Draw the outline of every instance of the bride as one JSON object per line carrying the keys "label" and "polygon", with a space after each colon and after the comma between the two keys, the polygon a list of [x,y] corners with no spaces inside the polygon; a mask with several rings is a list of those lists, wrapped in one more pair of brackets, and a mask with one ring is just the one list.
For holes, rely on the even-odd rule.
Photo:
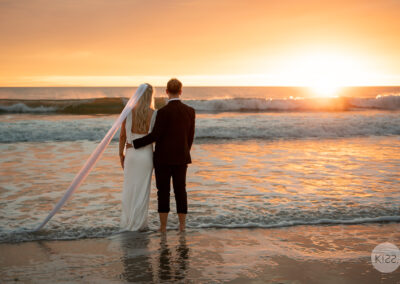
{"label": "bride", "polygon": [[147,229],[148,223],[147,217],[148,212],[151,182],[153,167],[153,143],[139,149],[135,149],[131,144],[133,140],[144,136],[151,132],[154,125],[156,114],[156,110],[154,110],[154,95],[153,88],[150,84],[146,84],[146,89],[136,105],[126,118],[121,127],[119,145],[119,154],[122,167],[124,171],[124,177],[122,197],[122,211],[120,223],[121,230],[138,231]]}

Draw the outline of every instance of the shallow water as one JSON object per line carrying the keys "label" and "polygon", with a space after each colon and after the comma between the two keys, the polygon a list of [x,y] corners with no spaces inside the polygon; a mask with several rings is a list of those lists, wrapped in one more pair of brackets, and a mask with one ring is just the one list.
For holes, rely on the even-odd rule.
{"label": "shallow water", "polygon": [[[189,166],[187,182],[190,213],[187,222],[188,228],[221,227],[277,227],[304,224],[339,223],[361,223],[383,221],[400,222],[400,140],[398,136],[390,137],[374,136],[330,139],[264,140],[217,140],[210,142],[195,143],[192,152],[193,164]],[[75,175],[96,146],[96,141],[75,141],[6,143],[0,144],[1,157],[0,164],[0,240],[9,242],[43,239],[74,239],[88,237],[103,237],[118,233],[121,207],[122,171],[119,164],[117,143],[112,142],[96,167],[83,184],[55,217],[38,233],[27,233],[26,230],[35,228],[46,216],[63,194]],[[153,177],[149,216],[150,230],[156,230],[158,226],[156,191]],[[177,225],[176,214],[171,214],[169,227],[174,229]],[[171,197],[171,209],[175,212],[175,203]]]}

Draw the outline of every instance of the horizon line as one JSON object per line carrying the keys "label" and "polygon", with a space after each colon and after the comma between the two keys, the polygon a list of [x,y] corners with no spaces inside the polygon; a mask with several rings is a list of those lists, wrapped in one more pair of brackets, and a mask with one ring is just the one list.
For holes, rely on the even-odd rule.
{"label": "horizon line", "polygon": [[[66,88],[70,87],[73,88],[80,87],[84,88],[86,87],[91,88],[102,87],[115,88],[119,87],[126,88],[136,88],[140,85],[55,85],[51,86],[47,85],[39,86],[32,85],[20,86],[4,86],[0,85],[0,88]],[[217,87],[237,87],[241,88],[256,87],[269,87],[274,88],[272,87],[283,88],[313,88],[309,85],[183,85],[183,88],[188,87],[204,88]],[[387,85],[384,84],[380,85],[350,85],[338,86],[338,88],[342,88],[365,87],[400,87],[400,83],[397,85],[391,85],[393,84]],[[165,88],[165,85],[153,85],[153,87],[160,88]]]}

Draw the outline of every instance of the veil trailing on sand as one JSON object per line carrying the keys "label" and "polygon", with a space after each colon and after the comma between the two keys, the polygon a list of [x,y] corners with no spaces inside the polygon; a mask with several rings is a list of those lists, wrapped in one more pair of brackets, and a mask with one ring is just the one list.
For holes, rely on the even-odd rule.
{"label": "veil trailing on sand", "polygon": [[64,204],[71,196],[75,190],[84,180],[91,171],[95,164],[98,160],[110,142],[112,138],[120,127],[122,123],[129,113],[137,103],[144,92],[148,86],[147,84],[141,84],[138,88],[133,96],[129,100],[118,118],[107,133],[88,159],[84,165],[74,178],[62,199],[57,203],[49,214],[40,225],[32,231],[37,231],[41,229],[59,210]]}

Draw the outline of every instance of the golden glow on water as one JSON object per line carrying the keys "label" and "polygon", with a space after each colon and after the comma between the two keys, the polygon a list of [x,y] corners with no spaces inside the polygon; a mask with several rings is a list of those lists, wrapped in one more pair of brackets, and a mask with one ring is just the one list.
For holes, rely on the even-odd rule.
{"label": "golden glow on water", "polygon": [[[193,213],[188,221],[188,226],[222,227],[249,226],[279,226],[296,222],[307,224],[324,220],[349,220],[398,215],[400,195],[398,188],[400,181],[398,170],[400,157],[399,140],[395,137],[380,136],[359,138],[272,140],[217,140],[210,142],[198,141],[193,145],[192,156],[193,163],[188,168],[187,185],[190,209]],[[55,141],[57,142],[1,144],[2,158],[0,166],[3,188],[0,192],[0,198],[7,201],[0,204],[0,210],[5,214],[3,220],[14,220],[4,224],[5,228],[31,227],[45,217],[62,195],[97,143],[85,141]],[[123,175],[118,159],[118,144],[112,142],[92,172],[59,214],[53,218],[47,229],[50,233],[63,228],[73,235],[87,227],[86,234],[97,234],[91,227],[96,226],[100,230],[117,229],[120,218]],[[150,226],[155,229],[158,225],[157,208],[157,192],[153,176],[149,216]],[[170,224],[174,227],[177,223],[176,215],[172,214]],[[175,201],[171,197],[171,210],[175,211]],[[266,114],[272,120],[279,114]],[[199,119],[205,116],[214,114],[200,114]]]}
{"label": "golden glow on water", "polygon": [[[390,145],[385,143],[383,138],[375,141],[379,146],[371,145],[371,139],[323,140],[306,140],[253,143],[243,142],[227,143],[220,147],[208,144],[195,146],[199,155],[195,163],[200,168],[208,168],[204,171],[197,170],[194,175],[205,182],[209,181],[219,188],[217,195],[229,199],[236,192],[249,192],[255,190],[259,193],[246,196],[240,194],[241,198],[236,202],[259,201],[269,193],[268,204],[279,206],[285,204],[289,207],[293,206],[292,200],[306,196],[310,197],[304,206],[306,210],[310,205],[319,207],[328,205],[320,202],[323,198],[333,206],[337,203],[347,206],[360,206],[363,202],[363,198],[370,198],[375,193],[386,191],[388,195],[391,189],[381,185],[388,179],[396,183],[400,182],[400,178],[396,173],[396,165],[392,163],[386,164],[382,161],[400,160],[400,154],[387,150]],[[209,161],[216,166],[218,170],[209,169]],[[297,206],[302,206],[300,202]]]}

